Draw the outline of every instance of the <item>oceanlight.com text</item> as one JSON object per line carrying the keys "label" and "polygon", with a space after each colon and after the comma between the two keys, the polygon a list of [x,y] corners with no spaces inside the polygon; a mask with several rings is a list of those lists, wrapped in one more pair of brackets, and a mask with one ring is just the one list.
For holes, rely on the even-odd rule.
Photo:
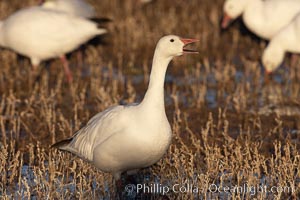
{"label": "oceanlight.com text", "polygon": [[205,192],[204,190],[207,192],[212,193],[243,194],[247,193],[253,196],[259,193],[288,193],[292,194],[295,192],[295,188],[287,186],[279,186],[281,185],[274,186],[262,185],[252,186],[248,184],[244,184],[239,186],[220,186],[216,184],[210,184],[208,188],[204,189],[205,188],[200,188],[192,184],[176,184],[169,186],[157,183],[152,184],[129,184],[125,186],[125,192],[129,193],[127,195],[134,194],[146,193],[151,194],[158,194],[165,195],[169,193],[173,193],[184,194],[190,193],[199,194]]}

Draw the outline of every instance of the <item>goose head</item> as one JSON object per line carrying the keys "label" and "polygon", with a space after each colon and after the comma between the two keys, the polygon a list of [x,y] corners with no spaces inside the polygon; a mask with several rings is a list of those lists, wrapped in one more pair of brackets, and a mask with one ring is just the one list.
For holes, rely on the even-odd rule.
{"label": "goose head", "polygon": [[274,71],[280,66],[283,61],[285,52],[280,47],[270,44],[264,51],[262,57],[262,63],[265,69],[267,74],[269,74]]}
{"label": "goose head", "polygon": [[247,4],[249,0],[226,0],[223,7],[223,17],[221,25],[222,28],[227,28],[232,21],[237,18],[243,13],[246,8]]}
{"label": "goose head", "polygon": [[194,53],[198,53],[197,51],[188,49],[185,47],[189,44],[199,41],[200,40],[195,39],[191,39],[181,38],[179,36],[173,35],[169,35],[161,38],[158,42],[155,50],[159,52],[161,56],[168,58],[172,58],[176,56],[180,56],[184,54]]}

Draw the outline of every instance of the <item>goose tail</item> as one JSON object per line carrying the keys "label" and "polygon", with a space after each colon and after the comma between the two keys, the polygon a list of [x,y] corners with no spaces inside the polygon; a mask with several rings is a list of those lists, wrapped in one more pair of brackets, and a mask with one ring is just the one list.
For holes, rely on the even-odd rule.
{"label": "goose tail", "polygon": [[110,22],[111,22],[113,21],[109,18],[104,17],[102,18],[92,17],[94,18],[89,18],[90,20],[100,25],[104,25]]}
{"label": "goose tail", "polygon": [[99,35],[106,34],[108,32],[106,28],[107,28],[107,24],[112,21],[111,19],[107,18],[92,18],[88,19],[90,20],[96,24],[97,26],[97,34]]}
{"label": "goose tail", "polygon": [[70,138],[63,140],[56,143],[52,145],[51,144],[51,148],[57,148],[62,150],[66,150],[68,146],[72,140],[74,138]]}

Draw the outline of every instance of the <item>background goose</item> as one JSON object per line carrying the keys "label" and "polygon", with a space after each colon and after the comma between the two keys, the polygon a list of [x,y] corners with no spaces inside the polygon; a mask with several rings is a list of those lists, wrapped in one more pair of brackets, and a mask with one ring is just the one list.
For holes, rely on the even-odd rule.
{"label": "background goose", "polygon": [[262,62],[265,68],[267,73],[268,73],[272,72],[278,68],[283,61],[284,60],[284,56],[286,52],[295,53],[300,53],[300,14],[298,14],[296,18],[288,25],[285,27],[274,36],[270,41],[270,42],[265,50],[264,50],[262,58]]}
{"label": "background goose", "polygon": [[88,4],[86,1],[82,0],[47,0],[43,2],[41,6],[45,8],[51,9],[64,12],[66,13],[75,15],[86,18],[92,18],[96,16],[95,10],[92,5]]}
{"label": "background goose", "polygon": [[243,21],[249,30],[255,34],[260,37],[268,40],[272,38],[278,31],[289,23],[300,11],[300,0],[265,0],[267,1],[259,0],[226,0],[223,7],[224,15],[222,23],[222,28],[226,28],[232,20],[242,15]]}
{"label": "background goose", "polygon": [[140,0],[141,3],[149,3],[153,0]]}
{"label": "background goose", "polygon": [[171,142],[171,128],[165,113],[164,94],[164,81],[167,68],[169,63],[173,57],[181,55],[185,53],[195,53],[195,51],[185,49],[184,45],[198,41],[194,39],[183,39],[174,35],[170,35],[161,38],[158,43],[155,50],[150,78],[149,86],[144,98],[140,104],[136,104],[125,106],[121,105],[108,108],[104,111],[97,114],[81,129],[71,138],[52,145],[62,150],[69,151],[93,163],[96,167],[105,172],[112,172],[116,180],[120,179],[121,173],[126,171],[130,173],[138,169],[150,166],[158,161],[166,152]]}
{"label": "background goose", "polygon": [[62,59],[65,71],[68,81],[72,81],[72,76],[68,66],[68,62],[65,58],[65,54],[74,50],[84,43],[96,36],[108,32],[103,28],[99,28],[97,23],[83,18],[39,7],[30,7],[18,11],[10,16],[6,19],[0,22],[0,45],[13,50],[20,54],[30,58],[32,65],[36,68],[40,63],[42,61],[49,59],[58,57]]}

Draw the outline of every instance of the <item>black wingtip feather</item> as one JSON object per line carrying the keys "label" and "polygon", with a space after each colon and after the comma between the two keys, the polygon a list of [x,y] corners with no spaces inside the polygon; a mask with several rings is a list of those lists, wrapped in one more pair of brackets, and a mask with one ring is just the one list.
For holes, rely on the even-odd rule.
{"label": "black wingtip feather", "polygon": [[90,20],[100,25],[102,25],[106,24],[110,22],[111,22],[113,21],[109,18],[90,18]]}
{"label": "black wingtip feather", "polygon": [[73,138],[70,138],[63,140],[56,143],[52,145],[51,144],[51,148],[61,148],[67,145],[71,142]]}

